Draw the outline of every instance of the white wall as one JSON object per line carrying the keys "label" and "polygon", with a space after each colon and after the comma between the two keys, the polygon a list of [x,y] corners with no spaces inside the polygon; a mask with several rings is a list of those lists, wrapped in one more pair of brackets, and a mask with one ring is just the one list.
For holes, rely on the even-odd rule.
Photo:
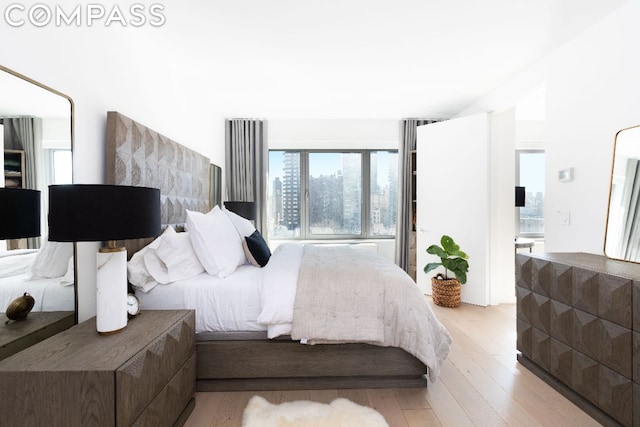
{"label": "white wall", "polygon": [[[546,84],[546,104],[545,135],[547,160],[545,212],[545,249],[550,252],[565,251],[580,251],[602,254],[614,136],[617,130],[640,123],[640,78],[640,57],[634,54],[640,34],[640,27],[636,24],[640,16],[640,1],[633,0],[547,57],[527,69],[460,114],[464,115],[503,108],[516,103],[517,99],[539,84]],[[557,171],[566,167],[574,167],[574,180],[570,182],[558,182]],[[560,223],[560,212],[570,212],[570,225]]]}
{"label": "white wall", "polygon": [[269,142],[270,149],[337,149],[341,148],[360,149],[398,149],[400,133],[400,119],[270,119],[268,124]]}
{"label": "white wall", "polygon": [[[104,183],[104,159],[106,112],[112,110],[118,111],[197,151],[209,156],[213,163],[224,165],[224,117],[245,115],[240,109],[231,110],[215,99],[229,84],[218,75],[207,74],[201,63],[204,59],[201,51],[190,45],[174,48],[179,40],[170,37],[173,31],[160,32],[150,26],[123,29],[117,25],[106,28],[102,25],[61,28],[51,25],[41,28],[28,25],[16,28],[9,27],[3,20],[0,24],[0,39],[13,41],[3,45],[1,63],[5,66],[70,96],[74,103],[74,182],[79,183]],[[97,243],[78,243],[78,292],[80,321],[95,315],[95,280]],[[69,0],[58,2],[69,11],[79,3]],[[171,57],[167,53],[167,46],[171,46]],[[208,48],[213,49],[213,39]]]}

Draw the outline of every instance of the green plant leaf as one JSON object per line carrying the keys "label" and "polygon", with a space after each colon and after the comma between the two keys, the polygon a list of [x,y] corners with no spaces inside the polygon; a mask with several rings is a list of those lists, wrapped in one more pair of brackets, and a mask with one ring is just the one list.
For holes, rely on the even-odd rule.
{"label": "green plant leaf", "polygon": [[459,250],[452,253],[449,255],[454,256],[460,257],[466,259],[468,259],[468,255],[464,252]]}
{"label": "green plant leaf", "polygon": [[445,258],[449,255],[442,248],[437,245],[432,245],[427,248],[427,253],[437,256],[441,258]]}
{"label": "green plant leaf", "polygon": [[459,247],[450,236],[443,235],[440,240],[442,247],[434,244],[427,248],[427,253],[440,257],[441,263],[428,263],[424,268],[425,274],[441,266],[445,269],[444,277],[448,278],[450,274],[457,279],[462,284],[466,283],[467,279],[467,273],[469,269],[468,256],[465,252],[461,251]]}
{"label": "green plant leaf", "polygon": [[428,263],[424,268],[424,272],[427,273],[443,265],[441,264],[443,263]]}
{"label": "green plant leaf", "polygon": [[461,285],[465,284],[467,280],[467,276],[466,272],[461,272],[455,276],[457,277],[457,278]]}
{"label": "green plant leaf", "polygon": [[446,235],[443,235],[441,239],[441,243],[443,248],[447,253],[451,255],[456,252],[460,250],[460,247],[456,244],[452,238]]}

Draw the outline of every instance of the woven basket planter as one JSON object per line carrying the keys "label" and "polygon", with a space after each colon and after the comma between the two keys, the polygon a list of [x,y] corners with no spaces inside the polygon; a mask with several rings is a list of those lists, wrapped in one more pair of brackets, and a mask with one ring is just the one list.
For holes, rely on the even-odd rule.
{"label": "woven basket planter", "polygon": [[432,281],[432,300],[437,305],[447,307],[457,307],[460,305],[461,295],[461,285],[458,279],[439,279],[433,276]]}

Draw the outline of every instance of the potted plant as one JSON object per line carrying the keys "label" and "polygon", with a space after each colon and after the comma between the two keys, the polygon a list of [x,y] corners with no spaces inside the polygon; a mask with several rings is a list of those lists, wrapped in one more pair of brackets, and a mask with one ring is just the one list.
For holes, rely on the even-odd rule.
{"label": "potted plant", "polygon": [[468,255],[460,249],[451,237],[444,235],[440,239],[441,247],[435,244],[428,247],[426,252],[440,258],[440,262],[428,263],[424,268],[424,272],[427,273],[437,268],[442,266],[445,270],[444,274],[439,273],[434,277],[432,277],[432,296],[433,302],[437,305],[448,307],[457,307],[460,303],[460,297],[461,285],[466,283],[469,266],[467,261]]}

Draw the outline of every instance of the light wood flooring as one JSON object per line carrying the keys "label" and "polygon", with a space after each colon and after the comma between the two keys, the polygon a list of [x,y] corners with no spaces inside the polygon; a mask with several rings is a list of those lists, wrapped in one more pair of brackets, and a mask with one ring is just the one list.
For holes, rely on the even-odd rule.
{"label": "light wood flooring", "polygon": [[517,362],[516,357],[516,335],[515,304],[494,306],[486,308],[463,304],[459,308],[451,309],[432,305],[436,314],[452,335],[453,345],[438,380],[424,389],[376,389],[277,391],[196,393],[196,407],[187,421],[186,427],[214,426],[240,426],[243,410],[251,396],[257,394],[274,403],[296,400],[311,400],[321,402],[329,402],[337,397],[345,397],[359,404],[369,406],[383,414],[391,427],[457,426],[599,426],[597,422]]}

